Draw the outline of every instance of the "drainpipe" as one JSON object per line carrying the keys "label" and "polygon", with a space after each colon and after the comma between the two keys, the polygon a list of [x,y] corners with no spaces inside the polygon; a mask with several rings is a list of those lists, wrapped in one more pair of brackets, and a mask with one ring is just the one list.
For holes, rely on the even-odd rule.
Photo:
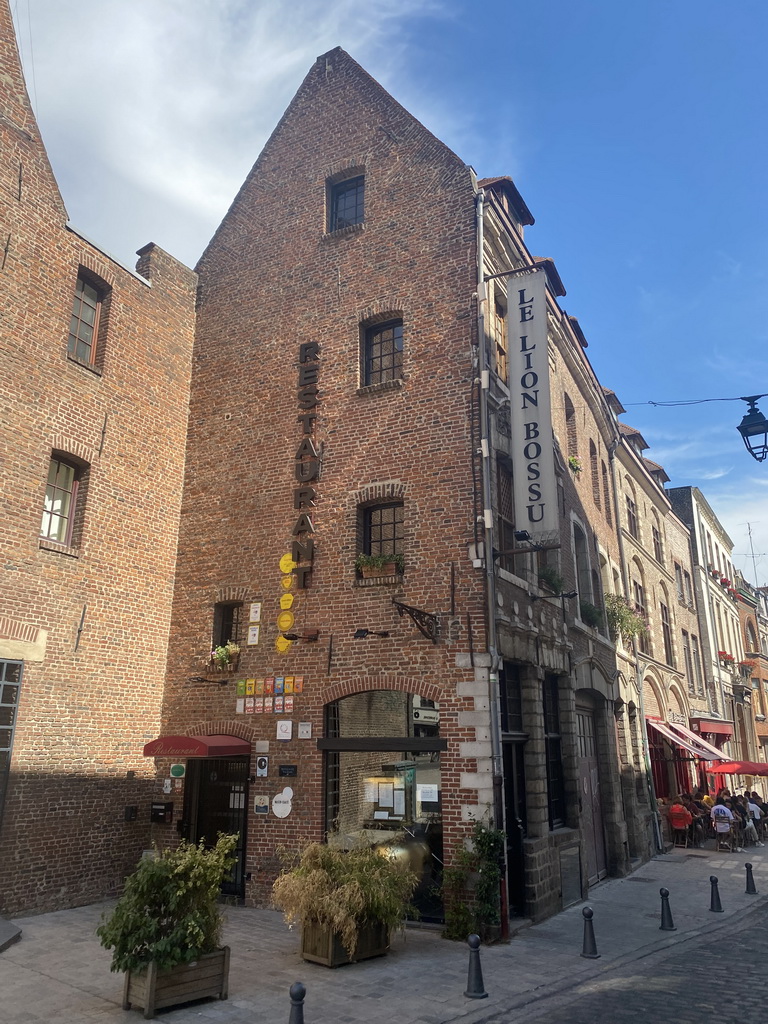
{"label": "drainpipe", "polygon": [[[496,613],[496,580],[495,575],[491,451],[488,392],[490,385],[490,374],[485,326],[486,291],[484,277],[484,192],[481,188],[476,197],[477,293],[477,322],[479,349],[481,445],[482,487],[484,532],[485,580],[487,615],[488,647],[491,662],[489,672],[489,694],[493,798],[493,817],[494,827],[506,832],[500,713],[499,673],[500,661],[497,646]],[[507,901],[507,854],[505,841],[502,865],[501,918],[502,938],[509,938],[509,917]]]}

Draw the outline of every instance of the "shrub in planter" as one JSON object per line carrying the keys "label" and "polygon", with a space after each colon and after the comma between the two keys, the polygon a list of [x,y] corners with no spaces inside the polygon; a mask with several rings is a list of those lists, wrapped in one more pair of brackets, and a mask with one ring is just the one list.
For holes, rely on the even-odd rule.
{"label": "shrub in planter", "polygon": [[445,929],[442,935],[449,939],[465,942],[469,934],[477,932],[485,942],[496,940],[500,937],[501,915],[501,868],[506,840],[506,834],[481,822],[475,822],[470,847],[460,844],[455,851],[452,867],[446,869],[443,880],[443,891],[445,910]]}
{"label": "shrub in planter", "polygon": [[[177,848],[154,852],[154,856],[143,859],[126,881],[123,893],[114,909],[96,929],[102,946],[113,951],[111,971],[127,971],[124,1005],[139,1001],[148,1011],[156,1005],[175,1005],[171,1002],[155,1002],[155,982],[174,969],[199,961],[218,949],[222,922],[218,904],[221,882],[236,860],[233,855],[238,836],[221,834],[212,849],[182,841]],[[202,989],[187,985],[177,1003],[197,998],[202,994],[226,994],[226,978],[209,983]],[[140,979],[140,996],[129,996],[132,974]],[[148,991],[144,982],[146,974],[153,980]],[[220,962],[229,964],[226,955]]]}
{"label": "shrub in planter", "polygon": [[[412,911],[409,901],[418,881],[416,874],[406,866],[387,857],[385,852],[366,847],[345,850],[325,844],[312,843],[303,848],[294,864],[284,869],[273,885],[273,902],[282,910],[288,924],[300,923],[305,937],[316,943],[317,928],[325,929],[332,942],[336,937],[349,960],[384,953],[388,944],[389,932],[403,923],[407,914]],[[361,931],[371,924],[385,935],[384,945],[374,942],[370,948],[358,950]],[[331,965],[330,958],[339,963],[339,958],[314,955],[303,946],[301,955]]]}

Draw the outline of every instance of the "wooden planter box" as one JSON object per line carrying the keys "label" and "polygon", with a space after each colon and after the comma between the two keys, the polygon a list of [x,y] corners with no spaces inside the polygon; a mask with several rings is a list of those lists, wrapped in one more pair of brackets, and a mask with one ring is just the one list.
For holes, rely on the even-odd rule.
{"label": "wooden planter box", "polygon": [[385,955],[389,949],[389,933],[387,927],[378,922],[371,922],[363,926],[358,933],[358,940],[354,958],[350,958],[341,942],[338,934],[331,931],[329,927],[316,923],[306,924],[302,926],[301,956],[305,960],[331,967],[336,967],[361,960]]}
{"label": "wooden planter box", "polygon": [[362,567],[360,571],[363,578],[368,578],[386,576],[393,576],[397,574],[397,564],[394,562],[389,562],[380,567],[368,566]]}
{"label": "wooden planter box", "polygon": [[227,998],[230,948],[226,946],[199,957],[197,961],[179,965],[166,971],[158,972],[156,965],[151,962],[144,972],[126,972],[122,1008],[127,1011],[133,1007],[143,1009],[145,1019],[153,1019],[156,1010],[182,1004],[194,1000],[210,997]]}

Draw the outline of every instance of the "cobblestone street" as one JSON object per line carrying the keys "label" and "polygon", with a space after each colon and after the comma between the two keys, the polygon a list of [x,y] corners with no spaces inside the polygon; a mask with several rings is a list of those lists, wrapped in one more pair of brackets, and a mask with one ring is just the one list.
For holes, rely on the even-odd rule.
{"label": "cobblestone street", "polygon": [[761,1024],[766,1016],[762,979],[764,965],[768,960],[768,933],[765,928],[767,907],[761,906],[744,914],[711,939],[699,938],[681,942],[679,948],[673,946],[587,981],[552,999],[493,1018],[493,1024],[596,1024],[634,1024],[639,1020],[661,1024],[672,1021],[676,1024]]}

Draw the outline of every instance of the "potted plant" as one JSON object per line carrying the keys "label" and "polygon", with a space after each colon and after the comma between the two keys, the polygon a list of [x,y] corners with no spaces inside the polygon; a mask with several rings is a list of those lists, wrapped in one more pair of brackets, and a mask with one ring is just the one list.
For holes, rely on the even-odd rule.
{"label": "potted plant", "polygon": [[727,668],[731,668],[734,664],[735,660],[734,656],[729,653],[725,651],[718,651],[718,656],[722,664]]}
{"label": "potted plant", "polygon": [[559,596],[563,592],[564,580],[562,576],[554,565],[545,564],[540,566],[537,571],[538,581],[540,586],[551,591],[554,594]]}
{"label": "potted plant", "polygon": [[206,997],[227,998],[229,947],[219,947],[222,920],[218,906],[221,882],[236,860],[233,855],[238,836],[220,834],[215,847],[207,850],[202,841],[197,845],[182,840],[177,848],[155,852],[141,860],[135,871],[126,880],[123,893],[114,909],[96,929],[103,947],[113,951],[111,971],[125,971],[123,1010],[141,1006],[147,1019],[154,1017],[155,1010]]}
{"label": "potted plant", "polygon": [[570,455],[567,460],[569,467],[574,474],[577,475],[582,471],[582,463],[580,458],[576,455]]}
{"label": "potted plant", "polygon": [[602,612],[595,606],[589,602],[585,601],[580,601],[580,617],[585,624],[593,628],[598,628],[602,626],[603,620]]}
{"label": "potted plant", "polygon": [[223,645],[215,647],[211,650],[210,663],[215,671],[227,671],[234,672],[238,667],[240,652],[240,646],[230,639]]}
{"label": "potted plant", "polygon": [[647,626],[643,616],[633,610],[628,601],[622,595],[612,594],[605,594],[605,600],[606,618],[609,631],[614,643],[620,636],[625,644],[630,644],[636,636],[647,635]]}
{"label": "potted plant", "polygon": [[404,559],[402,554],[390,553],[376,555],[361,553],[355,559],[355,567],[362,577],[366,578],[378,576],[391,576],[403,572],[404,566]]}
{"label": "potted plant", "polygon": [[273,902],[282,910],[288,924],[300,923],[302,929],[301,956],[306,960],[331,967],[385,954],[388,950],[391,930],[402,925],[407,913],[412,911],[409,902],[418,881],[417,876],[409,867],[387,857],[385,849],[362,847],[346,850],[327,844],[312,843],[305,846],[292,865],[284,869],[273,885]]}

